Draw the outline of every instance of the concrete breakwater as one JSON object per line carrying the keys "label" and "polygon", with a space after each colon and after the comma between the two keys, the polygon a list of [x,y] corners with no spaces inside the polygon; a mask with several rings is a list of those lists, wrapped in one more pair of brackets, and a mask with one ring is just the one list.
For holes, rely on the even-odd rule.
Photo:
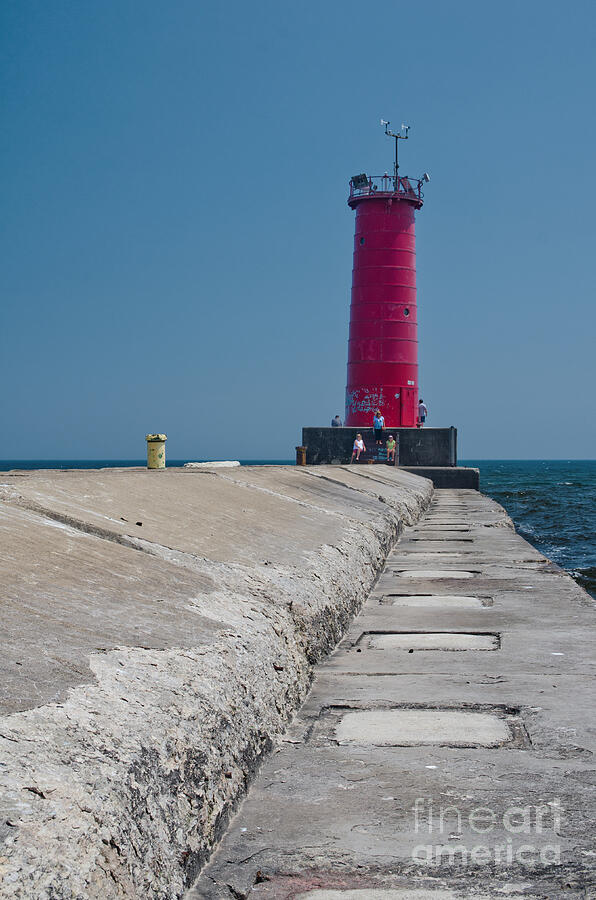
{"label": "concrete breakwater", "polygon": [[336,649],[317,668],[313,687],[278,751],[266,760],[226,835],[185,900],[436,900],[593,900],[596,896],[594,838],[594,755],[596,751],[594,676],[594,602],[576,583],[510,529],[504,509],[474,490],[437,490],[425,515],[399,538],[366,602]]}
{"label": "concrete breakwater", "polygon": [[0,722],[0,879],[3,898],[179,897],[196,876],[256,769],[306,695],[315,665],[335,644],[366,597],[404,525],[414,525],[432,500],[432,483],[396,469],[331,467],[258,467],[216,472],[120,470],[6,473],[0,486],[3,585],[2,718]]}

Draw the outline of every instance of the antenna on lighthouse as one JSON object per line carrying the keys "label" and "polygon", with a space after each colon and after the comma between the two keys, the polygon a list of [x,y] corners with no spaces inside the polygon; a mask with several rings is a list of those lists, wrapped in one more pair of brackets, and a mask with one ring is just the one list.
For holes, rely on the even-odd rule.
{"label": "antenna on lighthouse", "polygon": [[381,118],[380,124],[385,127],[385,133],[386,135],[395,139],[395,150],[394,173],[394,191],[397,192],[399,187],[399,180],[398,171],[399,167],[398,162],[398,141],[401,139],[408,139],[409,125],[402,123],[399,134],[389,130],[390,122]]}

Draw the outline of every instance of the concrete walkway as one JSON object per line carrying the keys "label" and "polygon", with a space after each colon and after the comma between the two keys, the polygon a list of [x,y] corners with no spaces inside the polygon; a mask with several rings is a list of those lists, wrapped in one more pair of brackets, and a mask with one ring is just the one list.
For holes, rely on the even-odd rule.
{"label": "concrete walkway", "polygon": [[574,582],[515,533],[501,507],[474,491],[437,491],[425,519],[407,531],[395,547],[366,604],[337,650],[319,667],[312,692],[284,740],[267,761],[208,867],[187,895],[187,900],[222,898],[328,900],[447,900],[453,898],[590,898],[594,893],[593,792],[595,773],[593,602]]}

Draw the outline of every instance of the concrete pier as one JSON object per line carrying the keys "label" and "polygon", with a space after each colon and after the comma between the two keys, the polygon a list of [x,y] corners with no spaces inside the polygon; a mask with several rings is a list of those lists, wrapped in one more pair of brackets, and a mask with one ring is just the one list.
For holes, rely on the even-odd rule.
{"label": "concrete pier", "polygon": [[33,900],[69,898],[177,898],[192,884],[254,774],[307,694],[314,665],[334,646],[365,599],[402,528],[416,523],[432,497],[432,482],[393,469],[358,474],[345,468],[241,467],[214,471],[189,469],[13,472],[0,475],[0,567],[2,615],[0,750],[0,897]]}
{"label": "concrete pier", "polygon": [[[449,900],[454,898],[591,897],[594,761],[593,602],[575,582],[516,535],[503,509],[474,490],[434,490],[431,482],[390,466],[123,470],[7,473],[0,476],[2,619],[0,761],[0,896],[19,900],[75,898],[298,898],[316,900]],[[250,790],[236,819],[229,819]]]}
{"label": "concrete pier", "polygon": [[313,691],[275,753],[266,760],[238,816],[187,900],[234,898],[292,900],[436,900],[517,898],[586,900],[594,894],[594,755],[596,748],[594,721],[594,602],[570,578],[517,535],[501,507],[474,491],[437,490],[426,516],[399,539],[367,601],[339,646],[317,669]]}

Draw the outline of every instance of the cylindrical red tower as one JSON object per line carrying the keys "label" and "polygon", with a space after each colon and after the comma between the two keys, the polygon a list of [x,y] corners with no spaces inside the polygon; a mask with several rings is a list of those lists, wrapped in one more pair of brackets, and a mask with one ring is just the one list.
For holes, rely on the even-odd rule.
{"label": "cylindrical red tower", "polygon": [[417,317],[415,253],[415,211],[422,206],[422,180],[397,177],[397,170],[394,176],[369,177],[362,175],[354,177],[350,183],[349,204],[356,212],[347,378],[345,426],[372,427],[373,413],[380,408],[388,427],[415,427],[417,422],[418,392]]}

